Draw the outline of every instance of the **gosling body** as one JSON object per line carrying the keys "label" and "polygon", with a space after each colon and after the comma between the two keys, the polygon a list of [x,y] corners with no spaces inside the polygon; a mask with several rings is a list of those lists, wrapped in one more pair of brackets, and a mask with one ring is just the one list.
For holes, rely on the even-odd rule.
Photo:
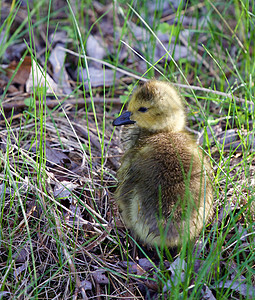
{"label": "gosling body", "polygon": [[163,243],[168,247],[174,247],[182,244],[184,236],[193,239],[197,236],[212,213],[212,188],[209,178],[211,169],[208,162],[190,134],[185,129],[185,115],[183,103],[177,91],[168,83],[154,80],[146,83],[135,92],[129,103],[127,111],[113,122],[113,125],[128,125],[126,136],[126,150],[121,160],[121,165],[117,173],[118,185],[115,195],[125,224],[137,237],[147,244],[152,245],[159,245]]}

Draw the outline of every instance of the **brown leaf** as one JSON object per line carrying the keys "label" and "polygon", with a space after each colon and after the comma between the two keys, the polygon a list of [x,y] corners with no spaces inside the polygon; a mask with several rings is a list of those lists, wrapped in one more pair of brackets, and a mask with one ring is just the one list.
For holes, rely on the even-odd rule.
{"label": "brown leaf", "polygon": [[[16,73],[12,81],[12,83],[16,83],[21,85],[25,85],[29,77],[31,70],[31,58],[30,56],[26,56],[23,61]],[[6,71],[6,73],[9,79],[12,77],[19,63],[20,62],[14,61],[12,61],[9,65]]]}

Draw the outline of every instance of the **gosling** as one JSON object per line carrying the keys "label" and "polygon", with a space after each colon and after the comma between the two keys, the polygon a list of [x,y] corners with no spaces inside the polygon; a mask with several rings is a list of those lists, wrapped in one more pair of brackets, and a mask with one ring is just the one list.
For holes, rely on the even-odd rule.
{"label": "gosling", "polygon": [[203,153],[198,147],[192,137],[185,128],[186,117],[182,100],[175,88],[167,82],[153,80],[147,82],[134,93],[128,105],[128,110],[112,122],[114,126],[128,125],[126,149],[121,161],[121,166],[117,172],[118,186],[115,193],[115,197],[120,209],[124,223],[141,241],[148,245],[164,245],[170,248],[181,246],[186,236],[192,240],[201,232],[204,225],[212,214],[212,187],[210,181],[211,168]]}

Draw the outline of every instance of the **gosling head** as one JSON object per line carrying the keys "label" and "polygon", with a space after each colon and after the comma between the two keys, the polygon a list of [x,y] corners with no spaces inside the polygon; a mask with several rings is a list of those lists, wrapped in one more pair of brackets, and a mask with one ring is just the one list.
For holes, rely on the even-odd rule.
{"label": "gosling head", "polygon": [[128,105],[128,110],[112,122],[114,126],[136,123],[137,126],[152,132],[169,131],[178,132],[183,130],[185,126],[185,115],[184,108],[181,97],[173,86],[166,82],[153,80],[147,82],[135,91]]}

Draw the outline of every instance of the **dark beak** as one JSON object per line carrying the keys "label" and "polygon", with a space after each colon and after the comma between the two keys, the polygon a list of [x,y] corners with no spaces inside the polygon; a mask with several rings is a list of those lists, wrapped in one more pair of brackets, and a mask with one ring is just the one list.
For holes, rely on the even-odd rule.
{"label": "dark beak", "polygon": [[113,125],[116,126],[131,124],[133,124],[136,122],[131,120],[130,119],[131,113],[128,111],[125,112],[116,119],[113,121]]}

